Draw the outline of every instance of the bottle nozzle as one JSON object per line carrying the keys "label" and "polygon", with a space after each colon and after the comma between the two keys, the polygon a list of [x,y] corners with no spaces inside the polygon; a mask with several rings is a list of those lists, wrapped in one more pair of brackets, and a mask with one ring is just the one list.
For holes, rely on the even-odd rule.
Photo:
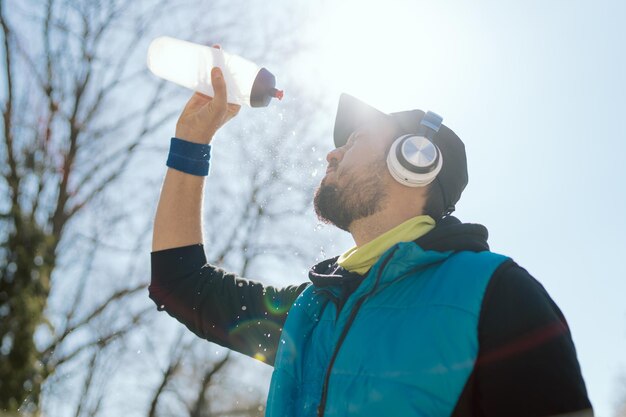
{"label": "bottle nozzle", "polygon": [[282,100],[284,94],[283,90],[279,90],[275,88],[273,88],[273,97],[277,98],[278,100]]}

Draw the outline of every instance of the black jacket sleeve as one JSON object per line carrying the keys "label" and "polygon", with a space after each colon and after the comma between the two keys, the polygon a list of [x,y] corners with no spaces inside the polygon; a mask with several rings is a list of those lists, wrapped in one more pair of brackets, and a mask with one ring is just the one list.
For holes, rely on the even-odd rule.
{"label": "black jacket sleeve", "polygon": [[263,285],[258,282],[242,278],[207,263],[203,246],[200,244],[158,251],[151,253],[151,283],[149,287],[149,296],[156,304],[158,309],[166,311],[200,337],[273,365],[280,336],[288,311],[296,298],[308,284],[278,288]]}
{"label": "black jacket sleeve", "polygon": [[502,265],[494,274],[487,288],[483,302],[479,323],[479,351],[474,370],[459,401],[455,415],[544,417],[587,410],[593,415],[569,327],[562,313],[541,284],[524,269],[511,261]]}

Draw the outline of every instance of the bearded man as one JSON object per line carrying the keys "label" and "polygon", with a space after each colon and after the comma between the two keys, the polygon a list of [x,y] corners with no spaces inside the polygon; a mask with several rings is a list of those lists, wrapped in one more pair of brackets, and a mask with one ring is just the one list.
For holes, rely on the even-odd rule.
{"label": "bearded man", "polygon": [[221,71],[213,69],[214,99],[195,93],[181,114],[172,143],[154,226],[150,296],[161,311],[165,310],[202,338],[250,356],[275,367],[267,402],[267,416],[518,416],[593,415],[568,325],[560,310],[538,281],[510,258],[489,251],[485,226],[462,223],[451,214],[468,181],[465,147],[459,138],[435,113],[415,110],[386,115],[351,96],[342,95],[335,120],[335,148],[327,155],[328,169],[314,197],[315,211],[320,219],[350,233],[356,245],[341,255],[321,262],[310,269],[310,282],[278,288],[238,276],[208,263],[203,250],[201,215],[204,178],[208,173],[211,140],[218,129],[238,112],[238,107],[226,104],[226,89]]}

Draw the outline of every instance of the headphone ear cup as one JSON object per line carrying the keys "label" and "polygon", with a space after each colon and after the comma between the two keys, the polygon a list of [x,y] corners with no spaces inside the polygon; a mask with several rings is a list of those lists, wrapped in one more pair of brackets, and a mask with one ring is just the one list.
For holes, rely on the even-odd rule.
{"label": "headphone ear cup", "polygon": [[[387,163],[388,169],[391,175],[395,180],[404,185],[410,187],[422,187],[428,185],[436,178],[442,167],[443,163],[443,158],[438,148],[428,139],[422,136],[410,135],[405,135],[396,139],[393,143],[387,155]],[[407,141],[412,141],[408,146],[419,152],[425,147],[433,147],[435,152],[431,164],[423,166],[414,164],[405,157],[403,148]]]}

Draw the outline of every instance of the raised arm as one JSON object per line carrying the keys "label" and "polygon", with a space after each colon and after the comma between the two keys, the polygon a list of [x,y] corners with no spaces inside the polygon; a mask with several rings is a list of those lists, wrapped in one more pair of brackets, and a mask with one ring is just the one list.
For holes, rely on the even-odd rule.
{"label": "raised arm", "polygon": [[[188,245],[202,243],[202,224],[201,220],[202,202],[205,178],[181,172],[174,169],[168,168],[162,188],[154,223],[152,250],[156,251]],[[188,102],[179,119],[176,128],[176,137],[185,141],[202,144],[210,144],[216,131],[225,123],[237,114],[240,106],[227,104],[226,99],[226,85],[222,74],[219,68],[214,68],[211,73],[212,81],[216,97],[211,98],[196,92]]]}
{"label": "raised arm", "polygon": [[[164,310],[186,326],[198,336],[253,357],[269,364],[273,363],[284,321],[293,302],[307,284],[277,288],[239,277],[207,263],[204,252],[201,217],[205,178],[169,168],[165,177],[155,217],[151,258],[152,276],[148,294],[160,310]],[[211,74],[215,95],[213,99],[198,93],[193,95],[180,116],[176,128],[176,137],[185,141],[203,144],[209,144],[217,130],[239,112],[239,106],[226,104],[226,84],[219,69],[213,69]]]}

